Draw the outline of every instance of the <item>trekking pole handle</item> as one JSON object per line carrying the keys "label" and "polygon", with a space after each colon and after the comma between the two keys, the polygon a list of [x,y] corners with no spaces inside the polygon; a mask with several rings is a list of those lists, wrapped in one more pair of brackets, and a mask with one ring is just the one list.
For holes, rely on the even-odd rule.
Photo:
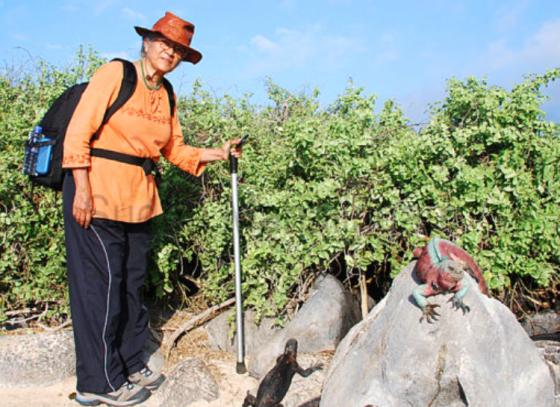
{"label": "trekking pole handle", "polygon": [[[230,153],[229,157],[230,161],[230,173],[233,174],[237,173],[238,161],[237,157],[234,156]],[[239,143],[235,144],[235,146],[240,147],[246,142],[249,136],[248,134],[245,134],[241,139]]]}

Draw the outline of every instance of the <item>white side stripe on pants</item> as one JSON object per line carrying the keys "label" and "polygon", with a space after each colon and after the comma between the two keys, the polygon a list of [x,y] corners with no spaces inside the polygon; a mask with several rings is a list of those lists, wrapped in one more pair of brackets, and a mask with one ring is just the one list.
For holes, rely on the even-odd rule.
{"label": "white side stripe on pants", "polygon": [[105,320],[103,328],[102,338],[104,346],[104,370],[107,382],[113,391],[116,389],[113,387],[109,378],[107,367],[108,349],[106,338],[105,339],[107,327],[109,314],[110,296],[111,284],[112,280],[110,264],[108,254],[104,244],[96,230],[92,224],[91,228],[97,237],[102,247],[105,257],[107,265],[108,275],[108,287],[106,305],[106,311]]}

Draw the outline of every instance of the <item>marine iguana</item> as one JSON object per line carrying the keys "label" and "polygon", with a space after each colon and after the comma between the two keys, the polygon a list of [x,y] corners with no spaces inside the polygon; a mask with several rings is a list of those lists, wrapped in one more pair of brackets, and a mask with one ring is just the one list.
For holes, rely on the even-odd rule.
{"label": "marine iguana", "polygon": [[287,393],[292,381],[293,377],[297,373],[306,378],[315,371],[323,368],[322,364],[320,363],[306,369],[302,369],[297,362],[297,348],[298,344],[295,339],[289,339],[286,343],[284,353],[277,358],[276,364],[266,375],[259,386],[256,398],[248,392],[242,407],[283,407],[280,403]]}
{"label": "marine iguana", "polygon": [[438,319],[439,315],[434,309],[440,305],[428,303],[426,297],[442,293],[451,292],[455,293],[451,300],[454,307],[462,310],[464,314],[470,311],[469,307],[463,303],[463,298],[469,288],[468,280],[462,278],[467,271],[478,283],[479,289],[483,294],[488,295],[488,289],[481,271],[479,267],[467,252],[448,240],[441,239],[436,237],[431,239],[424,248],[416,248],[413,253],[417,258],[416,273],[423,284],[413,290],[413,297],[423,313],[420,323],[425,317],[428,323]]}

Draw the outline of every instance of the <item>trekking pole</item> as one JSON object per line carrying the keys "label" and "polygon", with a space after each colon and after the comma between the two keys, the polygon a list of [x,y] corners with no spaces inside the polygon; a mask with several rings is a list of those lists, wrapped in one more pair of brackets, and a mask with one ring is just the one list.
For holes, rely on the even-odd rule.
{"label": "trekking pole", "polygon": [[[241,285],[240,251],[239,244],[239,213],[238,202],[237,179],[237,171],[238,159],[230,154],[230,170],[232,178],[232,199],[233,221],[234,264],[235,270],[236,325],[237,333],[237,356],[236,373],[243,374],[247,372],[244,360],[244,335],[243,312]],[[246,140],[249,135],[244,135],[237,146],[241,146]]]}

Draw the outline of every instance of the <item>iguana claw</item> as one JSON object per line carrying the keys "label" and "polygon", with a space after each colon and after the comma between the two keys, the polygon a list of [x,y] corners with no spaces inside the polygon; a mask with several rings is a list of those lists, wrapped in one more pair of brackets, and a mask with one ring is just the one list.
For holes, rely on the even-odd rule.
{"label": "iguana claw", "polygon": [[453,297],[448,301],[453,303],[452,304],[453,308],[458,309],[456,310],[460,309],[463,311],[463,315],[464,315],[468,312],[470,312],[470,307],[463,302],[462,299],[456,298],[457,297]]}
{"label": "iguana claw", "polygon": [[428,323],[432,323],[432,321],[437,321],[440,314],[434,309],[440,306],[436,304],[427,304],[423,309],[423,314],[419,321],[420,322],[422,322],[425,317]]}

